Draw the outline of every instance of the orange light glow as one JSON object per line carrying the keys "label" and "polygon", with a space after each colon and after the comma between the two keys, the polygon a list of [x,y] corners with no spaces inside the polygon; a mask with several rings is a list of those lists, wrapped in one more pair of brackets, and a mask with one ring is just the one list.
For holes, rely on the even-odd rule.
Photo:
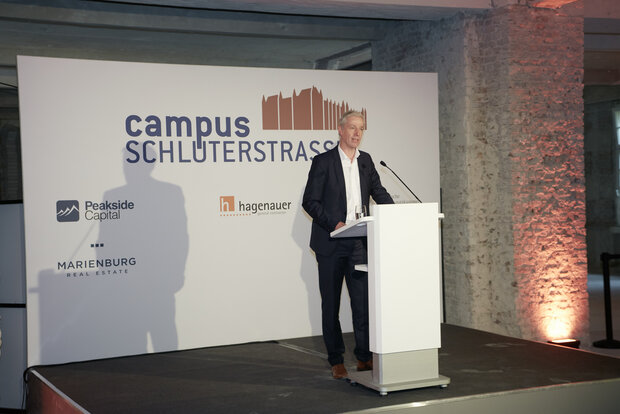
{"label": "orange light glow", "polygon": [[564,6],[568,4],[574,3],[577,1],[575,0],[536,0],[531,3],[531,5],[535,7],[546,8],[559,8]]}
{"label": "orange light glow", "polygon": [[570,338],[568,338],[566,339],[562,339],[554,340],[552,342],[557,344],[561,344],[572,343],[578,340]]}
{"label": "orange light glow", "polygon": [[561,310],[557,309],[553,311],[553,316],[545,318],[547,321],[544,326],[545,336],[550,340],[554,340],[568,338],[573,334],[573,322],[575,318],[571,309],[565,309]]}

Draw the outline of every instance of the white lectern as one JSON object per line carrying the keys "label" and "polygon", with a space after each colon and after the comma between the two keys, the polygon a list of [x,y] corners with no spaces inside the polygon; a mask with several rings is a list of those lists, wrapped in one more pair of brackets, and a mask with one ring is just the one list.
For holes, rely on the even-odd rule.
{"label": "white lectern", "polygon": [[371,205],[371,217],[364,217],[331,233],[332,237],[367,237],[368,247],[368,265],[356,266],[356,270],[368,271],[370,349],[373,353],[373,371],[349,373],[351,380],[378,391],[383,395],[393,391],[434,386],[448,386],[450,379],[438,373],[438,350],[441,346],[440,323],[440,259],[439,219],[443,218],[436,203]]}

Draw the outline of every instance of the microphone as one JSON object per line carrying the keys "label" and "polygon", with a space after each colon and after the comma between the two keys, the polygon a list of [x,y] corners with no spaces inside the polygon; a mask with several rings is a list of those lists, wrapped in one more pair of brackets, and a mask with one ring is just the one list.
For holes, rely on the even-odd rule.
{"label": "microphone", "polygon": [[394,175],[409,191],[415,198],[419,203],[423,203],[422,202],[417,196],[403,181],[385,162],[381,160],[380,163],[383,166],[390,170]]}

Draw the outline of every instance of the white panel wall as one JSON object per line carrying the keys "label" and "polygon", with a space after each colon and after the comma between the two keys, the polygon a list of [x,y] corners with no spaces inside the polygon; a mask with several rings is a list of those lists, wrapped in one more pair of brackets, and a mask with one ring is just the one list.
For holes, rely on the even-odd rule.
{"label": "white panel wall", "polygon": [[[437,114],[437,82],[435,74],[322,71],[193,66],[18,57],[26,231],[28,302],[28,364],[50,363],[320,334],[320,306],[315,258],[308,246],[311,221],[300,206],[312,155],[336,144],[338,134],[333,130],[269,130],[262,127],[264,97],[281,94],[285,98],[314,86],[330,101],[368,111],[368,127],[361,149],[370,152],[376,164],[383,159],[426,201],[439,200],[439,168]],[[384,184],[399,203],[414,199],[387,170],[378,166]],[[183,125],[179,134],[174,123],[167,132],[166,117],[188,117],[192,130]],[[344,330],[352,329],[345,299],[342,317]]]}

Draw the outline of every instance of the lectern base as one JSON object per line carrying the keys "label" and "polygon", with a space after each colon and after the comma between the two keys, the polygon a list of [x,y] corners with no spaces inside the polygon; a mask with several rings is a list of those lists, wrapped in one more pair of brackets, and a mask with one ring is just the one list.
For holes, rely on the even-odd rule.
{"label": "lectern base", "polygon": [[436,378],[431,378],[419,380],[382,384],[375,382],[371,371],[365,371],[361,372],[353,372],[348,375],[352,383],[357,383],[374,390],[378,391],[381,395],[385,395],[389,392],[420,388],[438,386],[445,388],[450,382],[450,378],[440,375]]}

